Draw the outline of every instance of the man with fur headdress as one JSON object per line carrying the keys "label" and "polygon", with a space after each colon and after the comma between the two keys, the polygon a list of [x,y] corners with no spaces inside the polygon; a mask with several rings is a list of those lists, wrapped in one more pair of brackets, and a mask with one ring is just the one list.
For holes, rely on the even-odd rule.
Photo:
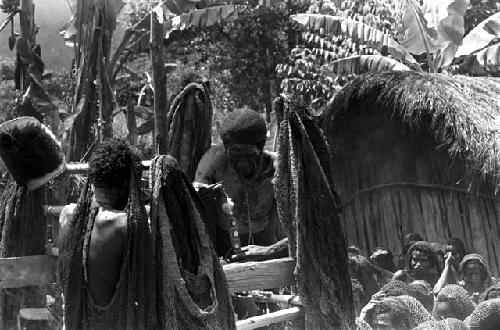
{"label": "man with fur headdress", "polygon": [[[263,260],[287,256],[288,250],[287,238],[282,239],[282,235],[273,188],[276,155],[264,150],[267,132],[265,120],[256,112],[250,109],[241,109],[229,113],[222,123],[220,133],[223,145],[213,146],[203,157],[198,166],[194,185],[205,202],[207,191],[222,188],[227,195],[234,203],[233,215],[236,220],[237,234],[241,241],[242,253],[233,256],[233,261],[256,260]],[[233,248],[237,250],[239,246],[231,246],[230,235],[230,227],[232,219],[227,213],[220,211],[216,221],[216,250],[220,256],[230,255]]]}

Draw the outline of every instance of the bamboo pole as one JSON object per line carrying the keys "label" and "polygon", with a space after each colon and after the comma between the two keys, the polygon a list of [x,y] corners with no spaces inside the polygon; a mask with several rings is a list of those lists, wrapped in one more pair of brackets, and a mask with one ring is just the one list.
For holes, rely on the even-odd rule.
{"label": "bamboo pole", "polygon": [[151,18],[151,28],[150,45],[153,75],[154,97],[154,109],[155,149],[157,154],[166,154],[168,150],[167,112],[168,110],[167,106],[166,77],[166,72],[164,58],[164,48],[163,41],[164,37],[163,26],[160,22],[158,15],[155,11],[152,11]]}
{"label": "bamboo pole", "polygon": [[286,309],[271,313],[257,316],[236,322],[237,330],[249,330],[258,328],[285,321],[294,320],[301,317],[304,317],[304,313],[301,307],[294,307]]}

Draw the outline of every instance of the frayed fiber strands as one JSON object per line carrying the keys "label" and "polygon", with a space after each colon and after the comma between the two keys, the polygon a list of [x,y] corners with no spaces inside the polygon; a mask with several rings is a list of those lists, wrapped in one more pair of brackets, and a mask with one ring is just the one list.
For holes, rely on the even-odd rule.
{"label": "frayed fiber strands", "polygon": [[69,224],[68,233],[60,252],[60,275],[65,303],[65,325],[67,329],[161,329],[163,320],[158,306],[161,299],[156,286],[157,282],[156,274],[157,266],[154,261],[151,234],[148,222],[148,217],[140,198],[140,179],[141,171],[139,166],[135,165],[131,167],[130,180],[130,190],[127,211],[127,235],[119,278],[114,295],[110,303],[103,307],[95,305],[90,297],[87,280],[85,276],[87,268],[87,257],[91,234],[98,208],[92,201],[93,196],[92,185],[88,182],[82,191],[72,220]]}
{"label": "frayed fiber strands", "polygon": [[360,111],[376,113],[381,116],[396,117],[413,131],[417,133],[424,131],[432,134],[436,144],[447,150],[450,159],[460,159],[467,162],[471,170],[481,175],[488,175],[498,188],[500,184],[500,108],[500,79],[462,76],[452,76],[441,74],[428,74],[409,71],[405,72],[390,71],[376,74],[368,74],[360,76],[345,86],[335,97],[324,117],[323,125],[326,132],[341,126],[345,119],[363,115]]}
{"label": "frayed fiber strands", "polygon": [[186,177],[182,172],[176,160],[169,156],[158,156],[152,162],[150,170],[150,183],[152,188],[151,223],[156,254],[155,258],[162,271],[158,273],[158,289],[162,294],[161,312],[166,317],[163,321],[166,329],[236,329],[233,310],[225,276],[216,254],[211,245],[209,237],[204,224],[200,215],[201,203],[194,189]]}
{"label": "frayed fiber strands", "polygon": [[[13,179],[10,178],[0,198],[0,258],[19,257],[33,255],[40,255],[45,253],[46,225],[46,221],[43,210],[43,204],[45,204],[45,193],[44,189],[40,189],[29,191],[27,187],[18,185]],[[9,329],[16,326],[18,313],[20,307],[43,307],[45,304],[44,296],[38,288],[22,288],[18,289],[10,289],[8,295],[4,292],[0,293],[1,318],[2,322],[0,328]]]}
{"label": "frayed fiber strands", "polygon": [[347,250],[338,214],[339,205],[334,188],[330,165],[330,151],[322,133],[305,107],[283,97],[277,104],[283,120],[280,124],[278,167],[276,175],[275,191],[280,219],[286,228],[291,244],[291,255],[297,259],[296,271],[298,288],[304,303],[306,329],[355,329],[355,321],[351,283],[348,272]]}

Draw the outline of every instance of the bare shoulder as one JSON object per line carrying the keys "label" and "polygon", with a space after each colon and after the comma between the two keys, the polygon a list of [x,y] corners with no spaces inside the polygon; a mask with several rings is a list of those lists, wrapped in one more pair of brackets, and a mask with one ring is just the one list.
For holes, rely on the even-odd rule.
{"label": "bare shoulder", "polygon": [[59,221],[60,228],[62,228],[73,218],[74,214],[77,205],[76,203],[72,203],[63,207],[63,208],[60,214]]}
{"label": "bare shoulder", "polygon": [[405,281],[407,278],[407,274],[405,270],[399,270],[394,273],[392,280],[396,280]]}
{"label": "bare shoulder", "polygon": [[127,222],[128,217],[126,212],[119,212],[108,210],[100,210],[96,217],[95,224],[96,229],[100,232],[106,235],[125,235],[127,231],[128,221]]}

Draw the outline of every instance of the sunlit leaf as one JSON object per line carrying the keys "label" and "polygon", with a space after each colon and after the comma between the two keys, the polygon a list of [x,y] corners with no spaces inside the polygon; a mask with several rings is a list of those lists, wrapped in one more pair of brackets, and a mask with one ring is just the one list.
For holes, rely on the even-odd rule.
{"label": "sunlit leaf", "polygon": [[469,55],[489,45],[493,41],[498,38],[500,38],[500,12],[489,17],[483,21],[465,36],[462,44],[457,51],[456,57],[464,56],[465,55]]}
{"label": "sunlit leaf", "polygon": [[435,53],[443,46],[443,42],[438,40],[438,35],[437,30],[429,27],[422,11],[416,0],[402,0],[399,12],[402,13],[400,18],[401,30],[398,37],[398,40],[403,47],[413,54],[419,55],[424,53],[431,54]]}
{"label": "sunlit leaf", "polygon": [[356,55],[331,62],[330,65],[332,71],[339,75],[361,74],[368,72],[378,72],[387,70],[404,71],[412,70],[409,67],[393,59],[379,55]]}

